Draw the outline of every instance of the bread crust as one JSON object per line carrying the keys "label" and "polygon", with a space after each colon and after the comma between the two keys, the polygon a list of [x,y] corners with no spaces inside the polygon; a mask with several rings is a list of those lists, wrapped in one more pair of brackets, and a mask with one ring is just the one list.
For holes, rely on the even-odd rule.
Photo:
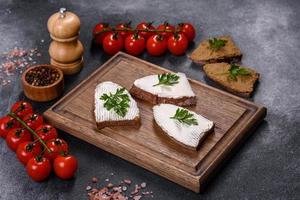
{"label": "bread crust", "polygon": [[180,106],[192,106],[196,105],[197,101],[196,96],[190,97],[173,98],[161,97],[158,96],[143,90],[138,87],[137,88],[134,84],[129,91],[131,95],[139,99],[141,99],[155,105],[157,104],[166,103],[172,104]]}
{"label": "bread crust", "polygon": [[100,130],[106,127],[121,126],[132,126],[138,128],[140,127],[141,123],[140,117],[138,116],[136,117],[132,120],[124,120],[114,121],[110,121],[96,122],[97,128]]}
{"label": "bread crust", "polygon": [[180,142],[181,141],[179,141],[172,137],[168,134],[159,126],[155,120],[153,120],[154,122],[154,127],[157,129],[169,138],[171,139],[171,142],[175,143],[182,146],[187,149],[195,151],[198,151],[200,146],[201,146],[201,144],[205,139],[209,133],[211,133],[214,129],[214,125],[215,127],[214,123],[213,126],[209,131],[205,132],[203,136],[200,139],[196,147],[193,147]]}

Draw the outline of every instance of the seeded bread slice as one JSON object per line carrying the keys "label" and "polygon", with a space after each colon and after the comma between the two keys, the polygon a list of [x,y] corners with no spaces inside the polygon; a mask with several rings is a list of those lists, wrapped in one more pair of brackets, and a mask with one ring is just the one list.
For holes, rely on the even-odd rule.
{"label": "seeded bread slice", "polygon": [[246,97],[250,97],[252,94],[254,90],[256,84],[259,78],[259,73],[254,70],[247,67],[241,66],[242,67],[247,69],[251,74],[247,76],[237,76],[237,80],[233,80],[229,78],[229,74],[230,64],[226,63],[215,63],[213,64],[207,64],[203,66],[203,69],[208,78],[209,78],[220,85],[226,90],[235,94],[239,96]]}
{"label": "seeded bread slice", "polygon": [[227,41],[224,47],[222,47],[218,50],[212,51],[209,47],[209,40],[202,41],[199,45],[192,53],[190,56],[190,58],[193,62],[201,64],[216,63],[224,62],[228,62],[228,63],[240,61],[242,57],[242,54],[240,50],[234,43],[231,37],[232,36],[219,36],[221,37],[217,37],[217,39],[221,39]]}

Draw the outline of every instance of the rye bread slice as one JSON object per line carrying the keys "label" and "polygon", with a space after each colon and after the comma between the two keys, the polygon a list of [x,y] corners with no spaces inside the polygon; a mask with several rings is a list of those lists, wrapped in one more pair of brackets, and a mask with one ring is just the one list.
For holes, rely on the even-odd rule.
{"label": "rye bread slice", "polygon": [[136,128],[140,127],[141,123],[140,121],[140,117],[137,117],[132,120],[124,120],[114,121],[110,121],[96,122],[96,123],[98,129],[102,129],[106,127],[123,126],[131,126]]}
{"label": "rye bread slice", "polygon": [[135,97],[142,100],[146,101],[154,105],[163,103],[167,103],[176,105],[181,106],[191,106],[196,105],[197,100],[196,97],[196,96],[191,97],[173,98],[160,97],[158,96],[143,90],[133,85],[131,89],[130,88],[130,93]]}
{"label": "rye bread slice", "polygon": [[108,110],[104,105],[105,101],[101,99],[101,96],[105,94],[109,95],[114,94],[115,94],[118,89],[122,89],[123,87],[115,83],[107,81],[108,82],[103,82],[97,85],[95,91],[95,100],[94,113],[96,124],[98,129],[101,129],[105,127],[118,126],[130,126],[139,127],[140,123],[140,116],[139,109],[136,102],[132,97],[128,91],[126,90],[123,91],[123,94],[127,94],[129,99],[129,106],[127,110],[127,112],[125,116],[121,116],[114,111],[114,109],[112,109]]}
{"label": "rye bread slice", "polygon": [[184,147],[191,150],[198,150],[200,145],[205,139],[208,134],[213,130],[214,126],[213,122],[198,114],[192,111],[189,111],[197,121],[198,125],[189,125],[181,123],[175,119],[171,119],[170,117],[174,116],[178,108],[183,109],[184,108],[171,104],[161,104],[153,107],[153,112],[155,124],[155,128],[171,139],[171,141]]}
{"label": "rye bread slice", "polygon": [[208,78],[209,78],[220,85],[221,86],[226,90],[239,96],[246,97],[250,97],[252,94],[254,90],[255,86],[258,81],[259,77],[259,73],[252,69],[248,67],[240,66],[248,70],[251,74],[247,76],[237,76],[237,80],[233,80],[229,78],[229,70],[231,65],[227,63],[215,63],[213,64],[207,64],[203,66],[203,69]]}
{"label": "rye bread slice", "polygon": [[165,103],[174,104],[180,106],[189,106],[196,105],[197,100],[195,95],[190,85],[188,80],[185,75],[186,74],[180,73],[176,74],[180,76],[178,84],[171,86],[157,86],[152,88],[153,85],[157,83],[157,75],[152,75],[140,78],[136,80],[130,90],[130,92],[133,96],[137,98],[148,102],[155,105],[156,104]]}
{"label": "rye bread slice", "polygon": [[231,37],[232,36],[221,36],[215,38],[225,40],[227,41],[225,45],[225,46],[218,50],[214,51],[209,48],[209,40],[202,41],[199,45],[192,53],[190,56],[190,58],[193,62],[198,63],[202,65],[210,63],[215,63],[226,62],[230,63],[233,62],[237,62],[241,60],[242,56],[242,54],[240,50],[234,43]]}

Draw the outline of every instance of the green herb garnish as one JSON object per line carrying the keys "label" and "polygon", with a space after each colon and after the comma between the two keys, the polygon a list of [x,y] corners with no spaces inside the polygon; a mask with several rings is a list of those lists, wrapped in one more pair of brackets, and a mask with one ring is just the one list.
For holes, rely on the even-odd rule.
{"label": "green herb garnish", "polygon": [[235,81],[237,81],[237,76],[246,76],[251,75],[251,72],[247,70],[247,69],[234,64],[231,64],[229,71],[229,78]]}
{"label": "green herb garnish", "polygon": [[225,46],[227,42],[227,40],[218,39],[216,38],[211,38],[213,39],[209,39],[209,48],[214,51],[216,51]]}
{"label": "green herb garnish", "polygon": [[169,73],[164,74],[158,75],[158,80],[160,81],[156,84],[152,86],[164,85],[168,86],[172,86],[180,82],[178,81],[180,77],[178,75]]}
{"label": "green herb garnish", "polygon": [[118,88],[115,94],[110,93],[108,94],[104,94],[99,98],[104,101],[105,101],[104,106],[109,112],[112,109],[119,115],[123,117],[125,116],[128,111],[130,99],[128,95],[129,94],[124,93],[125,89],[126,88]]}
{"label": "green herb garnish", "polygon": [[176,111],[175,115],[172,117],[170,117],[170,119],[174,119],[179,121],[180,123],[184,123],[188,125],[198,125],[198,124],[197,120],[193,117],[194,115],[187,110],[186,109],[182,109],[178,108]]}

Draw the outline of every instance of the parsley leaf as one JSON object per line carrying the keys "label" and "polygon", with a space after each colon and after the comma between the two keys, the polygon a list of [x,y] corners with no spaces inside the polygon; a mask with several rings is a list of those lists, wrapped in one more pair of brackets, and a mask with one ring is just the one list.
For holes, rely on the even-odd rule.
{"label": "parsley leaf", "polygon": [[119,115],[123,117],[125,116],[128,111],[130,99],[128,95],[129,94],[124,93],[125,89],[126,88],[118,88],[115,94],[110,93],[108,94],[104,94],[99,98],[104,101],[104,107],[109,111],[112,109]]}
{"label": "parsley leaf", "polygon": [[237,81],[237,76],[246,76],[251,75],[251,72],[247,70],[247,69],[234,64],[231,64],[229,71],[229,78],[235,81]]}
{"label": "parsley leaf", "polygon": [[160,81],[156,84],[152,86],[164,85],[168,86],[172,86],[180,82],[178,81],[180,77],[178,75],[169,73],[164,74],[158,75],[158,80]]}
{"label": "parsley leaf", "polygon": [[178,108],[176,111],[175,115],[172,117],[170,117],[170,119],[174,119],[179,121],[180,123],[184,123],[188,125],[198,125],[198,124],[197,120],[193,117],[194,115],[187,110],[186,109],[182,109]]}
{"label": "parsley leaf", "polygon": [[225,46],[227,42],[227,40],[218,39],[216,38],[211,38],[213,39],[209,39],[209,48],[214,51],[216,51]]}

